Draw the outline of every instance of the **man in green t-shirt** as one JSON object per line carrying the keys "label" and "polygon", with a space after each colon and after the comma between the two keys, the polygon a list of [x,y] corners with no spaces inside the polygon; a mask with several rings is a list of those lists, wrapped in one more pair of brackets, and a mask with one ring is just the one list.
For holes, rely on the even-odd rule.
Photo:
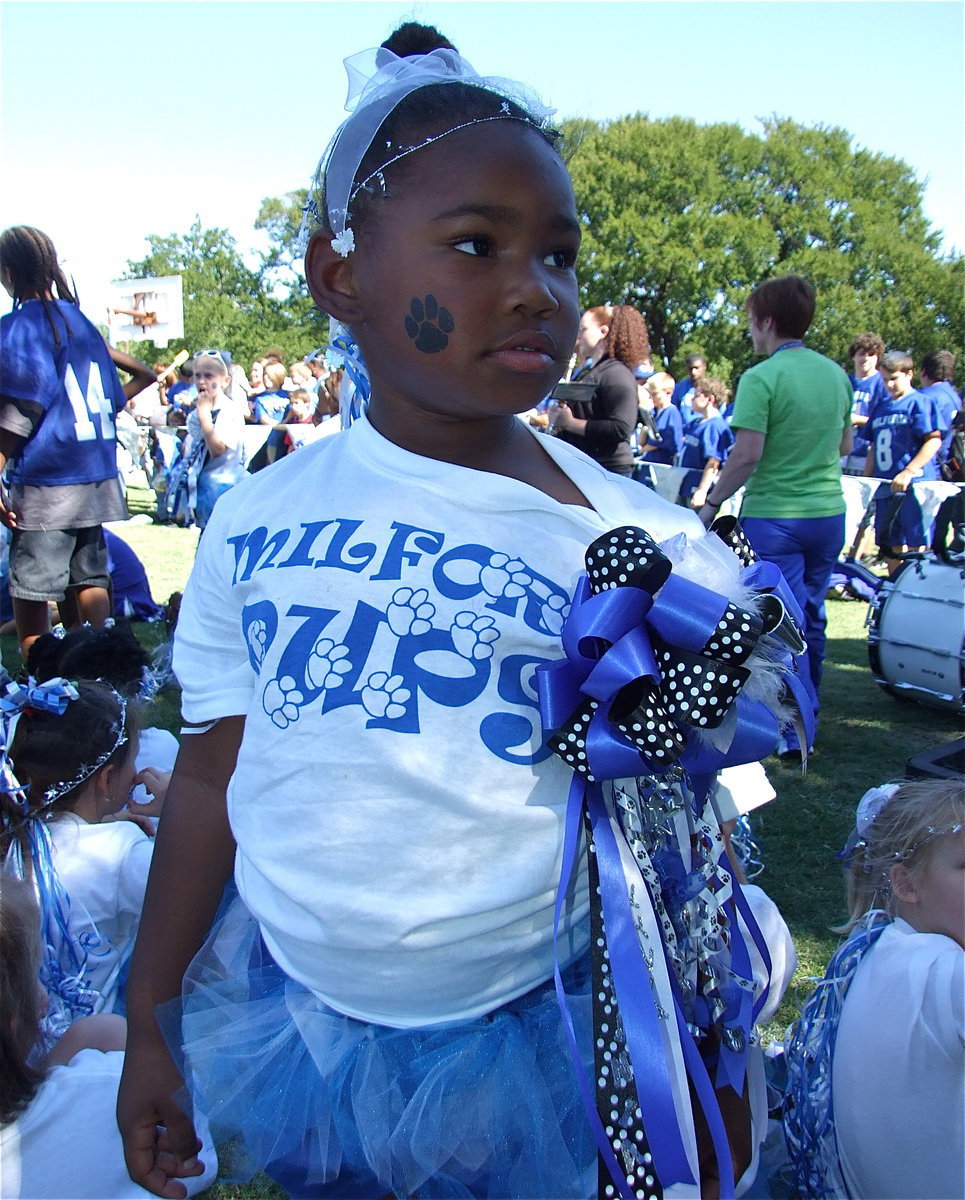
{"label": "man in green t-shirt", "polygon": [[709,526],[723,502],[746,483],[741,512],[742,528],[759,557],[779,566],[803,613],[808,668],[800,674],[812,693],[816,712],[825,647],[825,598],[831,574],[845,541],[845,505],[841,483],[840,457],[850,452],[852,391],[846,374],[837,364],[804,346],[803,338],[815,315],[815,292],[808,280],[792,275],[766,281],[752,292],[745,303],[755,352],[768,356],[740,377],[731,422],[737,440],[716,484],[699,516]]}

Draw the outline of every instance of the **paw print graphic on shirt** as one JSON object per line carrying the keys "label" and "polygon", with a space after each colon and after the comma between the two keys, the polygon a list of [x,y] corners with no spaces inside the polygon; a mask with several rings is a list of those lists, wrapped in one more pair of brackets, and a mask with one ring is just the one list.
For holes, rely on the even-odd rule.
{"label": "paw print graphic on shirt", "polygon": [[487,594],[495,599],[504,598],[514,599],[525,595],[526,588],[532,583],[532,577],[527,571],[526,566],[521,560],[511,559],[505,553],[494,553],[488,565],[482,568],[480,575],[480,582]]}
{"label": "paw print graphic on shirt", "polygon": [[411,695],[410,690],[403,686],[404,680],[402,675],[389,676],[386,672],[376,672],[370,675],[362,692],[362,703],[367,713],[373,717],[395,719],[402,717],[406,710],[405,706]]}
{"label": "paw print graphic on shirt", "polygon": [[472,612],[465,611],[457,614],[451,626],[450,631],[455,649],[464,659],[472,661],[481,661],[491,658],[494,652],[493,645],[501,635],[495,627],[495,619],[489,615],[477,616]]}
{"label": "paw print graphic on shirt", "polygon": [[260,668],[268,648],[268,626],[266,620],[258,618],[252,621],[245,630],[245,634],[253,662]]}
{"label": "paw print graphic on shirt", "polygon": [[557,636],[561,633],[569,605],[567,600],[563,596],[554,594],[549,596],[541,608],[541,619],[544,626],[551,635]]}
{"label": "paw print graphic on shirt", "polygon": [[387,609],[386,616],[390,628],[396,636],[401,637],[410,634],[418,636],[431,630],[431,620],[435,613],[435,606],[428,602],[428,591],[424,589],[399,588],[392,596],[392,600]]}
{"label": "paw print graphic on shirt", "polygon": [[320,689],[332,689],[341,685],[344,676],[351,672],[352,666],[348,658],[349,652],[348,647],[329,638],[320,637],[315,643],[306,665],[306,678],[313,687]]}
{"label": "paw print graphic on shirt", "polygon": [[290,675],[273,680],[266,686],[263,698],[264,709],[277,727],[284,729],[298,719],[300,706],[305,703],[304,693],[298,689],[296,682]]}
{"label": "paw print graphic on shirt", "polygon": [[404,319],[405,329],[417,349],[426,353],[435,353],[445,349],[449,342],[448,334],[454,331],[454,321],[449,310],[440,306],[433,294],[427,294],[423,301],[413,297],[410,306],[410,312]]}

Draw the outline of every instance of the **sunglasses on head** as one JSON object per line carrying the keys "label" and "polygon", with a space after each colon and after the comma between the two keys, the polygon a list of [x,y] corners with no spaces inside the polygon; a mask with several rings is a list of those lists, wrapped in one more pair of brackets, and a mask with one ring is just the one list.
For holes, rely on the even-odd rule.
{"label": "sunglasses on head", "polygon": [[217,358],[222,364],[226,372],[230,374],[230,364],[229,359],[225,352],[220,350],[211,348],[198,351],[193,357],[195,364],[199,359],[206,358]]}

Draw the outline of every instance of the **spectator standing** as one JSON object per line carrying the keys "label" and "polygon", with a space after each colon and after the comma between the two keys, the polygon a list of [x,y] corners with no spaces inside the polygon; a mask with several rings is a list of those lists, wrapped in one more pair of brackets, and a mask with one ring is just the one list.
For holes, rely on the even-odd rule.
{"label": "spectator standing", "polygon": [[675,386],[672,396],[672,402],[680,409],[684,428],[693,415],[691,402],[698,382],[707,372],[707,362],[702,355],[696,353],[688,356],[685,362],[685,376]]}
{"label": "spectator standing", "polygon": [[884,343],[878,335],[870,332],[858,335],[850,345],[849,354],[855,370],[848,377],[853,389],[853,400],[851,418],[853,438],[852,451],[841,462],[844,473],[852,475],[862,475],[870,446],[865,430],[871,405],[874,401],[887,398],[887,391],[878,368],[879,361],[884,353]]}
{"label": "spectator standing", "polygon": [[[845,539],[845,505],[841,482],[840,456],[850,453],[852,392],[847,376],[839,366],[804,345],[803,340],[815,313],[815,292],[808,280],[791,275],[765,281],[751,292],[746,305],[754,350],[767,358],[744,373],[738,385],[731,424],[736,434],[734,447],[700,515],[706,525],[713,521],[721,504],[746,483],[741,515],[744,531],[759,558],[779,566],[803,615],[804,634],[807,644],[807,670],[800,672],[817,712],[825,642],[825,599],[832,570]],[[786,752],[801,753],[789,740]]]}
{"label": "spectator standing", "polygon": [[941,447],[937,454],[936,465],[940,476],[947,461],[953,433],[954,416],[962,409],[962,400],[953,385],[955,358],[946,348],[930,352],[923,357],[919,373],[921,386],[919,390],[933,406],[935,423],[934,428],[938,429],[942,437]]}
{"label": "spectator standing", "polygon": [[639,448],[646,456],[647,462],[674,465],[683,437],[682,420],[679,409],[670,401],[675,384],[672,376],[665,372],[659,372],[648,378],[646,386],[653,403],[653,412],[656,438],[649,432]]}
{"label": "spectator standing", "polygon": [[617,307],[599,306],[584,313],[578,336],[579,350],[593,360],[592,366],[580,374],[579,383],[595,384],[596,390],[590,400],[559,404],[554,428],[562,440],[581,449],[606,468],[621,475],[630,476],[634,470],[630,439],[638,421],[638,398],[634,369],[649,353],[649,337],[643,317],[632,306],[622,305]]}
{"label": "spectator standing", "polygon": [[680,500],[699,510],[706,501],[707,495],[728,455],[735,439],[731,428],[718,412],[726,401],[726,388],[722,381],[704,376],[697,381],[692,400],[694,415],[684,431],[677,465],[689,469],[680,486]]}
{"label": "spectator standing", "polygon": [[879,548],[892,576],[900,569],[902,552],[923,550],[928,539],[921,507],[914,490],[914,479],[938,480],[936,458],[941,446],[941,434],[936,425],[938,418],[933,403],[913,388],[914,365],[911,356],[893,351],[882,358],[881,371],[888,395],[871,406],[868,423],[871,442],[864,474],[886,480],[875,493],[875,530]]}

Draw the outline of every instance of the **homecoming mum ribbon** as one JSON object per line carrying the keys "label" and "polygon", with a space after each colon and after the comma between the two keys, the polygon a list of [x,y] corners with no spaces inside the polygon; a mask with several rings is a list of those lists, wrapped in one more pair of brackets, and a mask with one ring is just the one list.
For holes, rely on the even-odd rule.
{"label": "homecoming mum ribbon", "polygon": [[[679,1131],[661,1031],[667,1020],[679,1031],[684,1059],[709,1125],[719,1165],[722,1195],[733,1194],[733,1177],[726,1133],[706,1069],[682,1014],[680,994],[670,975],[675,1014],[659,1011],[652,990],[652,963],[645,960],[633,921],[620,916],[633,904],[620,825],[609,811],[599,781],[632,777],[683,778],[702,797],[720,768],[760,760],[774,749],[780,733],[780,721],[765,703],[741,693],[750,677],[755,651],[780,669],[787,696],[798,706],[808,745],[813,737],[813,712],[803,687],[795,685],[794,656],[805,648],[794,622],[801,614],[777,567],[757,562],[736,525],[720,531],[744,563],[739,582],[757,593],[753,611],[677,574],[657,544],[641,529],[625,526],[600,537],[586,552],[587,575],[580,579],[562,634],[565,659],[537,667],[537,687],[547,743],[575,772],[567,816],[565,860],[556,908],[569,883],[580,823],[588,812],[599,875],[608,954],[628,1051],[639,1086],[640,1107],[657,1175],[663,1185],[696,1182]],[[741,1090],[754,1015],[750,958],[736,919],[738,909],[767,965],[767,948],[735,880],[732,897],[719,906],[728,915],[732,978],[720,991],[721,1008],[708,1021],[721,1032],[716,1082]],[[620,1194],[630,1197],[599,1118],[582,1071],[578,1070],[580,1088],[602,1157]],[[700,880],[678,880],[677,889],[695,889]],[[716,858],[725,879],[728,875],[723,847]]]}

